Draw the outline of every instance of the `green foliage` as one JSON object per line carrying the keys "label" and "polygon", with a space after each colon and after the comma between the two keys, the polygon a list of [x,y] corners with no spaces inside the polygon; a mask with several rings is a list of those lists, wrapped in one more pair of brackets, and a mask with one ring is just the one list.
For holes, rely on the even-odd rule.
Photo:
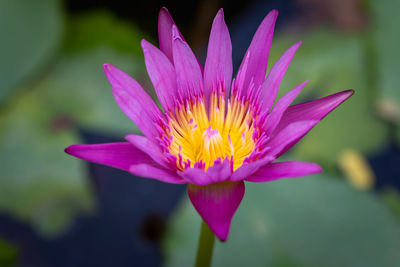
{"label": "green foliage", "polygon": [[35,91],[38,95],[45,106],[46,110],[49,114],[65,116],[75,124],[87,129],[91,128],[115,133],[121,135],[131,133],[139,133],[138,129],[134,123],[124,115],[115,102],[110,85],[104,74],[102,64],[107,63],[112,63],[136,78],[143,84],[147,85],[144,76],[144,66],[141,61],[129,55],[120,53],[106,47],[102,47],[71,55],[65,55],[61,56],[47,76],[35,86]]}
{"label": "green foliage", "polygon": [[[246,193],[242,203],[233,219],[230,236],[226,243],[217,242],[214,253],[213,266],[327,266],[350,266],[354,267],[395,266],[400,260],[400,224],[374,194],[357,191],[339,179],[322,175],[311,177],[279,181],[263,184],[246,183]],[[201,219],[187,200],[182,205],[173,218],[164,246],[166,254],[166,266],[190,266],[194,259]]]}
{"label": "green foliage", "polygon": [[[339,154],[343,149],[350,148],[366,154],[376,152],[386,141],[388,127],[374,115],[370,99],[372,92],[367,83],[367,75],[364,64],[365,60],[362,36],[353,35],[349,36],[332,32],[319,30],[312,33],[305,37],[287,72],[280,88],[281,95],[305,80],[310,80],[309,84],[305,87],[296,101],[298,103],[313,100],[333,93],[351,88],[355,90],[354,95],[325,118],[298,144],[292,149],[297,157],[306,160],[316,161],[322,164],[329,170],[333,170]],[[273,63],[290,44],[286,37],[274,41],[271,57]]]}
{"label": "green foliage", "polygon": [[121,52],[130,54],[135,56],[142,55],[140,43],[145,36],[135,25],[119,20],[110,13],[106,11],[99,10],[83,14],[72,16],[67,24],[66,39],[63,47],[66,52],[79,52],[94,48],[107,46]]}
{"label": "green foliage", "polygon": [[0,101],[4,101],[4,98],[9,95],[11,90],[15,89],[24,81],[40,71],[44,64],[49,61],[59,43],[62,36],[63,24],[60,7],[60,1],[56,0],[2,0],[0,3],[0,35],[2,39],[0,43]]}
{"label": "green foliage", "polygon": [[382,1],[369,1],[370,11],[372,19],[372,23],[373,29],[372,34],[376,52],[376,57],[378,68],[377,79],[380,98],[384,100],[394,102],[399,111],[400,109],[399,71],[398,62],[400,62],[400,55],[399,51],[400,43],[400,38],[398,25],[400,25],[400,16],[398,16],[398,10],[400,10],[400,1],[384,0]]}
{"label": "green foliage", "polygon": [[[0,114],[0,210],[9,214],[34,226],[36,230],[45,235],[52,236],[67,228],[74,218],[80,213],[92,212],[94,205],[88,182],[85,162],[68,156],[63,150],[69,145],[82,142],[76,134],[77,127],[112,133],[122,137],[129,133],[139,133],[138,128],[124,115],[115,102],[111,91],[111,87],[104,74],[102,63],[113,63],[136,78],[145,86],[149,87],[144,74],[144,64],[139,55],[134,56],[137,50],[128,50],[118,45],[130,41],[136,41],[135,37],[140,35],[135,28],[128,27],[114,31],[110,42],[103,43],[113,28],[117,29],[120,23],[105,13],[96,13],[87,17],[83,15],[78,18],[85,26],[81,28],[74,22],[69,23],[69,29],[75,36],[69,35],[64,46],[65,50],[55,58],[51,67],[42,77],[24,88],[10,100]],[[99,29],[96,33],[96,37],[91,35],[97,24],[106,29],[101,38]],[[88,40],[82,36],[91,36]],[[82,50],[78,47],[82,43]]]}
{"label": "green foliage", "polygon": [[79,142],[77,137],[70,131],[59,129],[53,123],[55,118],[49,113],[38,96],[34,91],[23,96],[6,112],[1,114],[0,121],[0,163],[0,174],[0,209],[20,219],[37,225],[38,229],[50,234],[68,224],[68,220],[61,223],[57,223],[50,227],[41,227],[41,223],[50,215],[45,212],[50,209],[57,210],[58,213],[73,210],[72,214],[91,207],[90,190],[84,178],[85,171],[81,162],[68,158],[62,150],[70,144]]}
{"label": "green foliage", "polygon": [[8,243],[0,239],[0,266],[5,267],[9,267],[16,266],[17,257],[18,255],[17,250],[15,247]]}

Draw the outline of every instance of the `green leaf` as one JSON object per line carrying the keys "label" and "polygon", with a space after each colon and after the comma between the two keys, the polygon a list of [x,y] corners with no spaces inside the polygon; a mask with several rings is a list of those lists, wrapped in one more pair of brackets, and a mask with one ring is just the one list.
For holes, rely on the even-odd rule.
{"label": "green leaf", "polygon": [[12,266],[16,266],[17,260],[18,255],[16,247],[13,246],[13,245],[6,242],[1,239],[0,240],[0,266],[7,267],[7,266],[11,267]]}
{"label": "green leaf", "polygon": [[[0,115],[0,174],[0,210],[28,223],[32,223],[41,232],[50,236],[66,228],[77,213],[84,212],[89,212],[93,207],[90,188],[85,176],[84,163],[68,156],[63,151],[66,146],[80,141],[68,128],[63,128],[54,123],[56,118],[45,107],[35,91],[25,94],[13,103],[9,109]],[[57,214],[67,212],[72,216],[64,216],[63,220],[57,219]],[[54,217],[48,213],[49,209],[56,212]]]}
{"label": "green leaf", "polygon": [[105,76],[102,66],[105,63],[111,63],[126,72],[130,74],[146,87],[150,87],[147,82],[147,77],[144,70],[144,64],[141,60],[129,55],[120,53],[106,47],[102,47],[75,54],[62,56],[56,63],[54,67],[48,75],[36,87],[37,93],[44,104],[46,111],[51,114],[65,116],[71,121],[84,128],[106,131],[123,137],[123,134],[134,133],[141,133],[137,127],[119,108],[115,101],[112,93],[111,86]]}
{"label": "green leaf", "polygon": [[[298,179],[284,180],[263,184],[246,183],[246,193],[242,203],[233,219],[229,238],[226,243],[217,242],[214,253],[213,266],[324,266],[328,267],[345,266],[359,267],[396,266],[400,260],[400,224],[374,194],[357,191],[339,179],[322,175],[317,176]],[[164,251],[166,255],[166,266],[190,266],[194,262],[200,226],[200,218],[186,198],[182,205],[173,217],[164,245]]]}
{"label": "green leaf", "polygon": [[64,51],[74,53],[92,49],[98,47],[109,47],[121,52],[137,56],[142,56],[142,51],[140,43],[142,39],[146,37],[135,25],[118,19],[109,12],[105,10],[98,10],[87,13],[71,16],[68,21],[66,35],[66,39],[64,45]]}
{"label": "green leaf", "polygon": [[[400,10],[400,1],[384,0],[382,1],[368,1],[369,3],[371,16],[373,18],[372,23],[373,31],[372,36],[376,53],[377,74],[377,85],[379,89],[380,97],[384,102],[388,101],[396,105],[398,110],[400,110],[400,99],[398,63],[400,60],[400,54],[399,50],[400,44],[400,37],[398,27],[400,24],[400,18],[398,15],[398,10]],[[400,117],[397,117],[397,122],[400,122]]]}
{"label": "green leaf", "polygon": [[36,74],[52,56],[62,36],[63,22],[60,7],[60,1],[56,0],[38,0],[34,1],[28,0],[2,0],[0,3],[0,35],[3,39],[0,43],[0,102],[10,93],[10,91],[21,85],[22,82]]}
{"label": "green leaf", "polygon": [[[371,101],[373,93],[367,83],[367,74],[365,73],[363,43],[362,36],[355,35],[351,36],[340,34],[326,30],[324,31],[316,31],[303,38],[303,43],[296,54],[287,72],[280,88],[281,95],[305,80],[310,80],[309,84],[305,87],[296,102],[304,102],[312,100],[351,88],[355,90],[354,95],[325,118],[297,145],[293,149],[297,157],[305,160],[316,161],[322,164],[330,170],[334,169],[340,152],[345,149],[354,149],[368,155],[378,150],[386,141],[388,129],[385,124],[374,116]],[[287,37],[275,40],[271,56],[274,63],[283,51],[290,46],[290,42],[294,42],[292,35],[289,42]]]}

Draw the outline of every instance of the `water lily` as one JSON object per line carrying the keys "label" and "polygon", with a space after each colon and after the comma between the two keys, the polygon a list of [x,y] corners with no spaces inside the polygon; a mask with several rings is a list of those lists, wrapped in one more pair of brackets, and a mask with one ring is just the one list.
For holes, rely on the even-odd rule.
{"label": "water lily", "polygon": [[280,83],[293,57],[301,42],[296,43],[285,52],[266,74],[267,62],[278,12],[274,9],[264,19],[256,32],[237,73],[236,78],[232,79],[232,47],[222,8],[217,14],[212,24],[204,70],[177,28],[167,9],[163,8],[159,14],[159,49],[143,39],[142,44],[147,70],[162,108],[162,111],[137,82],[127,74],[110,64],[104,64],[104,71],[111,85],[115,99],[121,109],[140,129],[144,135],[126,135],[126,142],[88,145],[73,145],[66,148],[66,152],[78,158],[124,170],[138,176],[155,179],[167,183],[188,184],[188,195],[194,207],[215,235],[222,241],[227,239],[232,218],[240,204],[245,192],[245,182],[267,182],[283,178],[303,176],[321,172],[320,166],[314,163],[295,161],[277,161],[277,159],[295,144],[325,116],[353,94],[352,90],[343,91],[314,101],[289,106],[308,81],[301,83],[274,103]]}

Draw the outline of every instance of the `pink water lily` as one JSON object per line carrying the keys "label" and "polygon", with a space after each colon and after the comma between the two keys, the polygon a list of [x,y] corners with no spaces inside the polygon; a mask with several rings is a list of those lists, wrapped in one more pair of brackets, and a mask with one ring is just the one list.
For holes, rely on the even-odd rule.
{"label": "pink water lily", "polygon": [[111,64],[104,64],[104,71],[111,85],[115,99],[121,109],[140,129],[144,135],[126,135],[127,142],[87,145],[70,145],[65,151],[78,158],[128,171],[134,175],[155,179],[167,183],[188,184],[188,195],[194,207],[218,238],[223,241],[227,239],[232,218],[244,196],[245,188],[244,182],[266,182],[289,177],[297,177],[321,172],[320,166],[314,163],[294,161],[278,162],[274,161],[295,144],[324,117],[353,94],[352,90],[343,91],[314,101],[289,106],[308,81],[301,83],[274,103],[280,83],[293,57],[301,42],[294,44],[283,54],[266,75],[268,57],[278,12],[274,9],[264,19],[256,32],[240,66],[236,78],[232,79],[232,49],[230,37],[224,18],[223,9],[219,10],[213,22],[209,40],[204,70],[176,26],[167,9],[163,7],[159,14],[159,49],[143,39],[142,44],[147,70],[163,110],[162,112],[151,98],[134,79]]}

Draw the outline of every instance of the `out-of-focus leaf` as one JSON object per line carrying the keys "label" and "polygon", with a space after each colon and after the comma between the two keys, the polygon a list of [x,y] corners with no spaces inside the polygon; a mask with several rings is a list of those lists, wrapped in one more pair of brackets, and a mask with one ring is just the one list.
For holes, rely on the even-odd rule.
{"label": "out-of-focus leaf", "polygon": [[[387,129],[383,122],[379,121],[374,115],[370,101],[370,89],[366,82],[367,78],[364,69],[363,41],[361,37],[342,35],[328,31],[317,31],[303,39],[303,43],[294,58],[280,88],[281,95],[305,80],[310,80],[309,84],[305,87],[298,98],[297,103],[313,100],[330,94],[350,88],[355,90],[355,94],[346,102],[340,106],[319,123],[302,141],[293,148],[297,156],[306,160],[317,161],[327,167],[332,169],[337,161],[338,154],[344,149],[354,149],[364,154],[371,153],[378,149],[386,141]],[[275,62],[284,49],[291,45],[286,39],[277,39],[272,50],[272,62]]]}
{"label": "out-of-focus leaf", "polygon": [[371,10],[372,24],[374,26],[373,33],[375,44],[377,65],[378,65],[377,81],[381,99],[395,103],[398,109],[400,109],[400,97],[399,82],[400,84],[398,62],[400,62],[400,51],[399,53],[400,41],[399,29],[400,21],[400,16],[398,16],[398,10],[400,10],[400,1],[384,0],[382,1],[368,1]]}
{"label": "out-of-focus leaf", "polygon": [[38,0],[34,1],[28,0],[2,0],[0,3],[0,35],[2,38],[0,44],[0,101],[9,94],[9,91],[20,85],[22,81],[33,74],[38,72],[45,62],[50,59],[61,38],[63,24],[60,7],[61,1],[55,0]]}
{"label": "out-of-focus leaf", "polygon": [[[330,267],[343,266],[361,267],[388,266],[396,266],[400,260],[400,224],[374,194],[357,191],[342,181],[321,175],[301,179],[283,180],[265,184],[246,183],[246,193],[242,203],[233,219],[230,236],[226,243],[217,242],[214,253],[213,266],[322,266]],[[189,266],[194,262],[200,225],[200,218],[187,199],[173,217],[164,246],[166,257],[166,266]]]}
{"label": "out-of-focus leaf", "polygon": [[[66,155],[63,150],[68,146],[75,143],[81,143],[75,132],[77,127],[118,134],[122,137],[128,133],[139,133],[138,129],[123,113],[116,104],[111,91],[111,87],[104,74],[102,66],[105,63],[112,63],[133,76],[145,87],[149,87],[145,73],[143,58],[131,55],[136,53],[135,49],[128,51],[127,46],[119,49],[128,53],[117,52],[118,45],[135,40],[134,34],[135,29],[130,30],[126,27],[121,30],[117,29],[118,23],[107,17],[94,15],[88,18],[79,17],[84,26],[80,30],[78,24],[71,23],[70,29],[77,39],[70,35],[67,39],[69,50],[62,52],[54,62],[46,76],[39,80],[15,97],[0,114],[0,204],[0,210],[34,225],[35,229],[47,235],[54,235],[65,229],[78,213],[92,210],[93,204],[86,177],[87,173],[84,162]],[[107,35],[114,30],[112,41],[106,42]],[[108,29],[101,35],[95,25]],[[90,35],[96,28],[95,36]],[[137,40],[137,47],[141,43]]]}
{"label": "out-of-focus leaf", "polygon": [[385,189],[382,193],[382,196],[383,200],[392,211],[396,217],[400,219],[400,195],[398,191],[397,192],[395,188],[387,188],[389,189]]}
{"label": "out-of-focus leaf", "polygon": [[[52,234],[65,228],[77,213],[84,211],[89,211],[92,207],[92,202],[90,190],[84,176],[84,163],[68,157],[63,151],[66,146],[79,142],[78,138],[70,131],[59,127],[54,123],[56,118],[46,107],[39,96],[35,91],[31,91],[20,98],[11,105],[10,109],[0,115],[0,210],[32,224],[39,230],[46,234]],[[64,216],[61,220],[56,216],[61,213],[67,213],[71,216]],[[51,214],[48,210],[57,212]]]}
{"label": "out-of-focus leaf", "polygon": [[126,54],[122,54],[105,47],[94,49],[89,51],[61,57],[46,78],[36,86],[36,88],[47,112],[52,114],[65,116],[70,120],[84,128],[92,128],[119,134],[138,133],[140,132],[135,124],[129,119],[124,114],[119,108],[115,101],[112,93],[111,86],[105,76],[102,66],[105,63],[111,63],[130,74],[142,84],[147,85],[145,80],[144,67],[142,61]]}
{"label": "out-of-focus leaf", "polygon": [[71,16],[67,25],[66,38],[64,49],[67,52],[79,52],[101,46],[111,47],[118,51],[131,54],[137,56],[142,55],[142,51],[140,43],[145,36],[135,25],[116,19],[112,14],[104,10],[99,10],[94,12]]}
{"label": "out-of-focus leaf", "polygon": [[15,247],[8,243],[0,239],[0,266],[7,267],[16,266],[17,258],[18,255],[17,250]]}

